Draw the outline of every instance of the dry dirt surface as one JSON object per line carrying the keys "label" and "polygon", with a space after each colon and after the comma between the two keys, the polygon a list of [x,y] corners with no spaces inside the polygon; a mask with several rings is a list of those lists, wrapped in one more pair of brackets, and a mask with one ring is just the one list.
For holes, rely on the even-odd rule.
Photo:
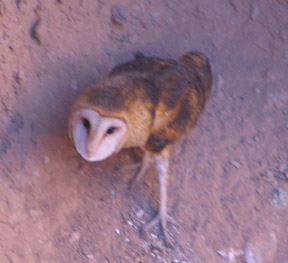
{"label": "dry dirt surface", "polygon": [[[109,1],[101,0],[0,0],[0,198],[0,263],[90,263],[95,262],[112,263],[148,263],[152,262],[181,263],[233,262],[240,263],[288,263],[288,9],[288,0],[254,0],[250,1],[222,0],[138,0]],[[140,235],[141,226],[155,215],[159,202],[159,185],[155,168],[151,167],[143,180],[129,192],[127,184],[136,171],[116,169],[123,164],[132,164],[135,160],[129,151],[124,151],[100,163],[87,163],[76,153],[67,135],[67,118],[71,104],[83,88],[102,78],[116,65],[131,59],[138,50],[146,55],[175,59],[192,49],[205,53],[211,61],[214,78],[212,95],[195,129],[186,134],[173,146],[168,206],[170,214],[177,220],[178,225],[169,225],[168,231],[173,243],[173,249],[163,246],[161,230],[158,226],[144,236]]]}

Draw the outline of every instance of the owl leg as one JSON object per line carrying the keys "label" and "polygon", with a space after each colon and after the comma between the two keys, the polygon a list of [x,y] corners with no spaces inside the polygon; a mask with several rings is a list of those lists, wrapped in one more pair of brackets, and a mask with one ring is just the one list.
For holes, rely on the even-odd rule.
{"label": "owl leg", "polygon": [[144,153],[144,154],[140,167],[137,172],[136,174],[129,184],[128,188],[129,190],[139,182],[139,181],[143,176],[149,167],[149,165],[151,162],[151,153],[145,150]]}
{"label": "owl leg", "polygon": [[167,210],[167,190],[169,174],[169,156],[170,150],[171,149],[167,148],[162,151],[160,155],[155,155],[156,164],[158,172],[159,179],[160,185],[160,204],[159,211],[155,218],[147,224],[145,225],[143,230],[145,230],[149,229],[155,225],[156,224],[160,222],[166,245],[171,245],[167,233],[167,223],[169,222],[175,224],[176,224],[175,220],[171,217],[168,215]]}

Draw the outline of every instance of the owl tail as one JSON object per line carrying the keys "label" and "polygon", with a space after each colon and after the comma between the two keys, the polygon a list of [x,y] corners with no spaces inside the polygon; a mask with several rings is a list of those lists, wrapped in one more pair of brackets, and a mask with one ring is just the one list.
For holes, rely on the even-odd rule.
{"label": "owl tail", "polygon": [[190,52],[185,55],[179,59],[179,63],[182,65],[189,71],[193,74],[197,74],[200,79],[200,81],[204,84],[203,87],[205,90],[205,97],[208,97],[210,93],[212,84],[212,74],[210,64],[208,59],[206,56],[199,52]]}

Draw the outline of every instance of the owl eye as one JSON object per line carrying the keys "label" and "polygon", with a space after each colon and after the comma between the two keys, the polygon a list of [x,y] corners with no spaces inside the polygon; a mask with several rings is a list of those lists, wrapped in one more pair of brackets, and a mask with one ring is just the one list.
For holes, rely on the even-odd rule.
{"label": "owl eye", "polygon": [[88,120],[85,118],[83,118],[82,122],[84,127],[88,130],[90,129],[91,125],[89,121],[90,120]]}
{"label": "owl eye", "polygon": [[109,127],[106,132],[106,134],[110,134],[109,135],[114,133],[114,132],[116,129],[116,127],[112,126],[113,127]]}

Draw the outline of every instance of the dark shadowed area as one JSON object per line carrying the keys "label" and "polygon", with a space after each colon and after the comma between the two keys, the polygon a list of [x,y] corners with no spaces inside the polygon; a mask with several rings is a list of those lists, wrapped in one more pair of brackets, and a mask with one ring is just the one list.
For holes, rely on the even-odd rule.
{"label": "dark shadowed area", "polygon": [[[288,0],[239,0],[177,0],[173,1],[131,0],[116,1],[88,0],[0,0],[0,259],[0,263],[97,263],[151,263],[205,263],[209,262],[264,263],[288,263],[288,14]],[[159,186],[156,169],[152,167],[142,181],[131,190],[127,190],[127,184],[133,177],[135,170],[118,170],[121,164],[131,164],[137,159],[128,151],[124,151],[102,162],[89,164],[76,153],[68,137],[67,118],[72,103],[82,90],[96,81],[103,79],[114,66],[132,59],[137,52],[150,56],[175,59],[190,51],[201,51],[210,59],[214,80],[212,94],[194,130],[188,132],[173,146],[169,187],[168,212],[179,222],[176,226],[169,224],[168,231],[174,245],[172,249],[163,247],[161,230],[157,227],[143,237],[139,233],[141,226],[155,216],[159,201]]]}

